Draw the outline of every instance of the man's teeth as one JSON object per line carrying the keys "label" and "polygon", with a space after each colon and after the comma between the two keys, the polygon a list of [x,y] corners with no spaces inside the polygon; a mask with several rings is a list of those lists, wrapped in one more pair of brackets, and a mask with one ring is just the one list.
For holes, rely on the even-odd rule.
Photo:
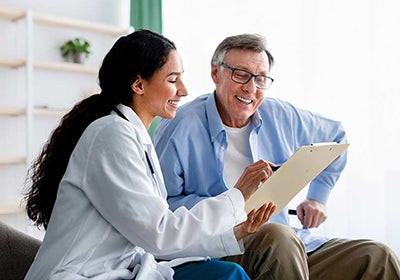
{"label": "man's teeth", "polygon": [[168,103],[173,105],[177,105],[178,103],[178,101],[170,100],[168,100]]}
{"label": "man's teeth", "polygon": [[237,99],[244,103],[249,104],[253,101],[252,100],[246,99],[240,96],[236,96]]}

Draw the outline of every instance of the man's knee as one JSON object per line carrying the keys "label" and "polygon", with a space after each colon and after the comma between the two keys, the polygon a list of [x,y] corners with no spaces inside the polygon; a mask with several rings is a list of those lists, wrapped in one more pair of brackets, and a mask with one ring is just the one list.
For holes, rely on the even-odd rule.
{"label": "man's knee", "polygon": [[267,223],[261,227],[261,228],[258,232],[253,234],[244,240],[244,245],[246,250],[256,251],[263,255],[268,254],[266,255],[273,254],[276,258],[281,254],[287,255],[289,252],[295,256],[306,256],[305,248],[303,242],[299,239],[295,233],[290,227],[283,225],[275,223]]}
{"label": "man's knee", "polygon": [[301,241],[296,235],[294,231],[290,227],[283,225],[275,223],[267,223],[262,226],[258,232],[252,235],[254,242],[259,244],[266,242],[271,242],[283,245],[286,243],[293,243],[291,242],[301,243]]}
{"label": "man's knee", "polygon": [[244,242],[246,252],[247,252],[249,264],[247,265],[248,273],[255,279],[308,279],[308,275],[307,256],[303,242],[299,239],[293,230],[289,227],[284,225],[273,223],[267,223],[256,233],[251,235]]}
{"label": "man's knee", "polygon": [[392,250],[390,247],[383,243],[378,241],[370,240],[365,240],[363,245],[364,245],[365,254],[367,258],[371,261],[380,263],[385,262],[387,266],[388,265],[393,265],[397,267],[399,267],[399,260],[397,256]]}
{"label": "man's knee", "polygon": [[[400,266],[398,258],[394,252],[386,245],[378,241],[366,239],[340,239],[336,238],[329,241],[319,250],[317,250],[318,258],[323,259],[330,258],[330,263],[334,264],[332,268],[342,266],[342,276],[346,275],[350,279],[364,279],[363,276],[368,276],[367,279],[400,279]],[[312,256],[314,265],[319,263],[319,261],[315,262],[315,256]],[[313,269],[312,268],[314,276],[318,275],[317,270]]]}

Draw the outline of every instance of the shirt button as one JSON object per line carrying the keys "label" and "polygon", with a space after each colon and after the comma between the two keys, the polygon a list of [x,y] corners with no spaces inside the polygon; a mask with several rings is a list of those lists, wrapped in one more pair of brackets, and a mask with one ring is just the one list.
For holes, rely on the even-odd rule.
{"label": "shirt button", "polygon": [[155,269],[157,268],[157,265],[153,263],[151,266],[154,270]]}

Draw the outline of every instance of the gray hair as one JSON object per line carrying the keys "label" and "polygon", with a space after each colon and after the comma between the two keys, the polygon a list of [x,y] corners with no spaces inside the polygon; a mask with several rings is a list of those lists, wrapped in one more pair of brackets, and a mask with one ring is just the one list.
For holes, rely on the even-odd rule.
{"label": "gray hair", "polygon": [[269,68],[271,68],[274,62],[274,60],[270,52],[267,50],[266,41],[264,37],[258,34],[242,34],[238,35],[232,36],[226,38],[219,44],[214,53],[211,61],[211,65],[220,65],[224,61],[227,51],[231,49],[244,49],[253,51],[258,53],[264,51],[267,55],[269,64]]}

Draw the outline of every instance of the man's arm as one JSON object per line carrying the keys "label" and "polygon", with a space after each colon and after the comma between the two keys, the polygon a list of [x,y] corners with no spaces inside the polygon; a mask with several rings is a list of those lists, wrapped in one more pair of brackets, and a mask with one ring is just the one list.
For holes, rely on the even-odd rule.
{"label": "man's arm", "polygon": [[[304,228],[317,228],[327,219],[326,204],[330,194],[341,174],[346,164],[347,158],[347,151],[345,151],[317,177],[311,182],[307,195],[307,198],[298,205],[297,210],[297,215]],[[313,123],[315,132],[312,135],[313,142],[326,142],[347,143],[346,135],[343,127],[340,122],[323,117],[313,113],[309,127],[310,131]]]}

